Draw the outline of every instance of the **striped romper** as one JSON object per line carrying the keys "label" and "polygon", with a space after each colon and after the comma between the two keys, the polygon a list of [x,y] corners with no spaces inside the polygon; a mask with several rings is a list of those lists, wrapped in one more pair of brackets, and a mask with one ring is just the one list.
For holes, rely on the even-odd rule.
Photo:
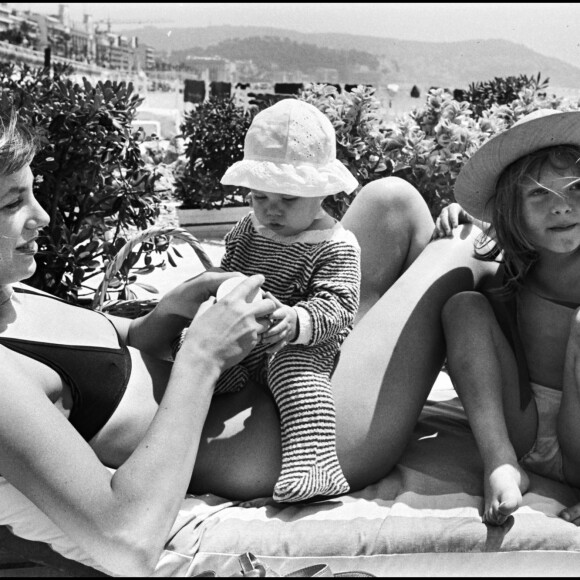
{"label": "striped romper", "polygon": [[248,276],[260,273],[265,276],[264,290],[270,292],[284,304],[296,308],[299,330],[296,339],[271,356],[265,352],[269,345],[258,344],[241,363],[225,371],[217,382],[216,393],[240,390],[250,377],[268,384],[280,412],[282,448],[282,468],[272,496],[277,501],[300,501],[320,495],[338,495],[349,491],[349,486],[342,472],[336,453],[334,400],[330,380],[343,341],[350,332],[359,303],[360,287],[360,249],[354,234],[338,223],[328,230],[308,230],[293,236],[280,236],[260,224],[252,212],[236,224],[225,238],[225,253],[221,265],[224,270],[240,272]]}

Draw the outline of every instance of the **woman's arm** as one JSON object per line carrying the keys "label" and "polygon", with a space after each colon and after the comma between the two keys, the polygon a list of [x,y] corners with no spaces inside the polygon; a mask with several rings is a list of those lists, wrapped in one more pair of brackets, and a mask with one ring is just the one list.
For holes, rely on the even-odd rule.
{"label": "woman's arm", "polygon": [[235,274],[222,272],[218,267],[202,273],[182,283],[164,295],[153,311],[142,317],[132,320],[112,316],[108,316],[116,327],[122,340],[127,344],[158,358],[169,360],[172,356],[172,344],[181,331],[190,324],[201,304],[216,293],[217,289],[222,282]]}
{"label": "woman's arm", "polygon": [[165,394],[146,434],[128,460],[112,475],[100,462],[92,450],[48,398],[38,378],[16,353],[0,347],[0,365],[3,370],[0,392],[0,473],[40,508],[102,566],[116,574],[141,576],[150,574],[158,560],[189,484],[204,423],[216,381],[222,371],[242,359],[256,343],[264,327],[256,319],[270,314],[275,307],[269,299],[250,305],[248,297],[257,291],[263,280],[261,276],[253,276],[193,322],[175,362]]}

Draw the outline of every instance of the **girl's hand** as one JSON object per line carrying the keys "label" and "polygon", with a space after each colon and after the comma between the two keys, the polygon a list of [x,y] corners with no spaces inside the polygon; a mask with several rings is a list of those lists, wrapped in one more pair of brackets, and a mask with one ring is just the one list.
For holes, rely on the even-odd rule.
{"label": "girl's hand", "polygon": [[453,229],[459,225],[465,223],[474,223],[474,218],[469,214],[457,203],[452,203],[442,209],[442,210],[435,224],[435,228],[432,239],[436,239],[446,237],[450,237]]}
{"label": "girl's hand", "polygon": [[186,353],[187,358],[192,361],[201,359],[215,361],[222,371],[240,362],[260,340],[260,335],[268,329],[268,318],[276,309],[274,302],[267,297],[255,299],[265,279],[261,274],[247,278],[196,318],[190,325],[183,344],[176,358],[176,363],[183,358],[182,353]]}
{"label": "girl's hand", "polygon": [[270,293],[265,294],[276,305],[276,309],[270,316],[270,326],[268,330],[261,335],[261,342],[265,344],[273,345],[265,351],[268,353],[273,354],[279,351],[291,341],[296,338],[297,328],[297,314],[295,309],[289,306],[283,304]]}

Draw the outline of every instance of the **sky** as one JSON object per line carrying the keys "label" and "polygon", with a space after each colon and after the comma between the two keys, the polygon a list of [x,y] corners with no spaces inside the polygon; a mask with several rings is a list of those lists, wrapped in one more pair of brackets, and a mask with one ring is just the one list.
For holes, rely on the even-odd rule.
{"label": "sky", "polygon": [[[151,25],[161,28],[188,27],[218,25],[266,26],[289,29],[307,33],[327,32],[368,35],[405,40],[440,42],[500,38],[521,44],[541,54],[557,58],[580,67],[580,3],[460,3],[356,3],[352,2],[334,3],[297,2],[293,3],[170,3],[166,2],[136,3],[69,3],[69,11],[73,20],[82,22],[83,14],[91,14],[94,20],[109,19],[119,29],[128,29]],[[48,14],[58,14],[59,3],[26,3],[8,3],[10,7]]]}

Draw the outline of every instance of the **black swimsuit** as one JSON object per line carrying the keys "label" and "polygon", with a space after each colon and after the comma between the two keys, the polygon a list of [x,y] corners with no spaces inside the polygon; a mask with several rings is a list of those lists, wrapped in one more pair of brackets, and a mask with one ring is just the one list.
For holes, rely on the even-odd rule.
{"label": "black swimsuit", "polygon": [[[47,343],[0,336],[0,344],[12,350],[36,360],[54,369],[71,389],[73,400],[73,405],[69,418],[70,422],[86,441],[90,440],[107,422],[117,407],[125,392],[131,373],[131,358],[128,348],[123,344],[113,324],[101,313],[93,312],[94,316],[107,321],[115,332],[119,346],[115,348],[96,346],[82,346]],[[15,287],[15,292],[33,295],[40,299],[64,301],[51,296]]]}

